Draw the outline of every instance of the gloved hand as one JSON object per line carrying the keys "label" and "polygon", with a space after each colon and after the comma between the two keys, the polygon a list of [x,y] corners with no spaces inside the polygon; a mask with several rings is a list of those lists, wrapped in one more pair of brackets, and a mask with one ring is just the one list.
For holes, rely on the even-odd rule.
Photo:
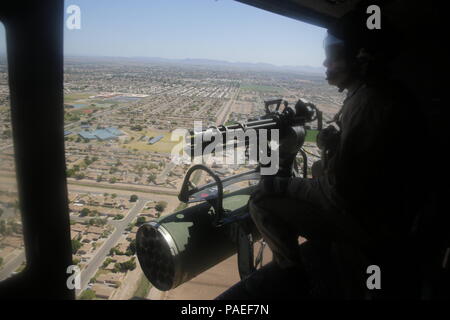
{"label": "gloved hand", "polygon": [[270,196],[287,196],[288,187],[290,182],[291,178],[273,176],[273,175],[263,176],[257,186],[251,197],[257,201],[262,198]]}
{"label": "gloved hand", "polygon": [[334,149],[337,145],[339,142],[340,133],[334,126],[330,125],[319,132],[316,138],[316,141],[317,145],[320,150],[325,150]]}

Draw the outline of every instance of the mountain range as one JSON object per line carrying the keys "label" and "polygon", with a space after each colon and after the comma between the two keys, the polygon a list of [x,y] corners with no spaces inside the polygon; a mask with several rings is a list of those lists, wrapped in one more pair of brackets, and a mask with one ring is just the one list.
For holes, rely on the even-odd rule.
{"label": "mountain range", "polygon": [[291,72],[312,74],[319,75],[324,75],[326,69],[322,67],[304,66],[279,66],[267,63],[230,62],[222,60],[202,59],[193,59],[189,58],[185,59],[174,59],[155,57],[119,57],[85,56],[86,57],[78,56],[68,56],[65,58],[86,58],[90,60],[103,60],[120,62],[119,61],[151,63],[175,64],[180,65],[206,67],[213,67],[223,69],[236,69],[254,71],[258,71]]}

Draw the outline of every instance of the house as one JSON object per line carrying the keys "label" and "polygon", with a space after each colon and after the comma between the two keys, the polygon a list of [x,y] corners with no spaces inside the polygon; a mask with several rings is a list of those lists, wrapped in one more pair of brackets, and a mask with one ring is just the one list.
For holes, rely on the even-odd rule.
{"label": "house", "polygon": [[113,293],[115,289],[111,287],[101,284],[97,284],[97,283],[92,286],[92,289],[95,293],[98,298],[109,299]]}
{"label": "house", "polygon": [[119,287],[121,283],[121,281],[124,277],[124,274],[122,273],[115,273],[109,272],[111,273],[103,274],[99,275],[96,279],[96,282],[114,286],[117,287]]}
{"label": "house", "polygon": [[147,217],[151,218],[154,218],[155,216],[156,210],[152,210],[152,212],[142,212],[138,215]]}
{"label": "house", "polygon": [[118,129],[113,127],[108,127],[110,128],[105,128],[105,130],[112,134],[116,136],[120,136],[125,134],[124,133]]}
{"label": "house", "polygon": [[86,254],[90,252],[91,252],[92,248],[92,244],[89,243],[85,243],[87,244],[83,244],[78,250],[77,253],[82,254]]}
{"label": "house", "polygon": [[[82,131],[77,134],[82,138],[88,140],[94,140],[98,138],[93,134],[87,131]],[[81,127],[84,129],[91,127],[88,125],[82,125]]]}
{"label": "house", "polygon": [[117,263],[123,263],[129,261],[131,258],[129,256],[123,255],[114,255],[114,256],[110,258]]}
{"label": "house", "polygon": [[97,241],[99,239],[99,235],[95,233],[89,233],[87,234],[83,237],[82,242],[87,243],[89,243],[93,241]]}
{"label": "house", "polygon": [[5,248],[1,248],[0,253],[0,257],[4,259],[5,260],[6,260],[5,258],[12,253],[15,249],[11,247],[3,247]]}
{"label": "house", "polygon": [[71,230],[71,238],[72,240],[77,239],[78,239],[78,238],[80,234],[81,233],[73,230]]}
{"label": "house", "polygon": [[71,226],[71,230],[77,232],[84,232],[87,228],[87,226],[79,223],[77,223]]}
{"label": "house", "polygon": [[163,138],[165,137],[162,135],[160,135],[156,137],[152,137],[152,138],[148,140],[148,144],[152,145],[153,144],[157,143],[159,141]]}
{"label": "house", "polygon": [[102,206],[110,208],[113,208],[115,204],[115,201],[111,199],[107,200],[105,200],[102,205]]}
{"label": "house", "polygon": [[[89,205],[93,206],[97,206],[101,205],[101,204],[103,200],[103,196],[93,195],[89,198],[88,203]],[[96,177],[96,174],[95,175]]]}
{"label": "house", "polygon": [[126,243],[119,243],[116,247],[119,251],[125,253],[128,248],[129,245],[128,242],[124,242]]}
{"label": "house", "polygon": [[104,232],[103,228],[93,226],[89,226],[88,230],[87,228],[87,233],[91,233],[95,234],[100,235]]}
{"label": "house", "polygon": [[22,247],[23,243],[23,241],[22,237],[12,236],[8,236],[4,238],[2,242],[2,245],[9,246],[14,248],[18,248]]}
{"label": "house", "polygon": [[69,202],[75,202],[77,200],[78,196],[78,194],[74,193],[69,193],[68,198]]}
{"label": "house", "polygon": [[127,240],[131,242],[132,241],[136,239],[136,233],[130,233],[126,238]]}

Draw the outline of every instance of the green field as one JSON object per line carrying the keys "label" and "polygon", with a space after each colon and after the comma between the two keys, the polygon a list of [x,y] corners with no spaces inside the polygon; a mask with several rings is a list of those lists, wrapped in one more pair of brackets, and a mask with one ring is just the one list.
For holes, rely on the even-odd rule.
{"label": "green field", "polygon": [[78,101],[76,100],[84,99],[88,99],[90,95],[91,96],[95,94],[93,93],[69,93],[71,94],[66,94],[64,97],[64,103],[72,103]]}
{"label": "green field", "polygon": [[305,140],[307,142],[311,142],[315,143],[316,142],[316,138],[319,131],[317,130],[307,130],[307,132]]}

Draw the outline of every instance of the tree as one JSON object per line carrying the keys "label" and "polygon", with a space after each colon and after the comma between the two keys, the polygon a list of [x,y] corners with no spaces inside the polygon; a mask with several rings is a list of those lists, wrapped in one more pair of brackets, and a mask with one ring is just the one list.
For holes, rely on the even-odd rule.
{"label": "tree", "polygon": [[134,194],[130,196],[130,198],[129,202],[136,202],[138,198],[138,196]]}
{"label": "tree", "polygon": [[161,201],[157,203],[155,207],[156,210],[161,213],[164,211],[167,206],[167,202],[163,201]]}
{"label": "tree", "polygon": [[3,259],[1,256],[0,258],[0,265],[1,267],[3,263]]}
{"label": "tree", "polygon": [[80,300],[91,300],[95,298],[96,296],[95,291],[94,291],[90,289],[87,289],[83,291],[79,297]]}
{"label": "tree", "polygon": [[117,197],[117,194],[113,193],[112,195],[111,193],[111,198],[114,199]]}
{"label": "tree", "polygon": [[103,180],[103,176],[102,175],[98,175],[96,180],[97,182],[101,182]]}
{"label": "tree", "polygon": [[109,173],[112,174],[116,173],[118,170],[117,168],[113,166],[113,167],[110,168]]}
{"label": "tree", "polygon": [[88,157],[90,156],[86,156],[84,159],[84,163],[86,167],[90,165],[93,161]]}
{"label": "tree", "polygon": [[66,176],[70,178],[70,177],[74,177],[76,173],[76,170],[72,168],[73,169],[67,169],[66,172]]}
{"label": "tree", "polygon": [[93,219],[89,219],[88,223],[89,225],[102,226],[106,224],[107,223],[107,219],[105,217],[104,219],[100,218],[91,218]]}
{"label": "tree", "polygon": [[0,223],[0,234],[2,235],[6,235],[6,222],[3,220],[1,220]]}
{"label": "tree", "polygon": [[112,259],[108,257],[109,258],[106,258],[102,266],[102,268],[106,268],[112,261]]}
{"label": "tree", "polygon": [[72,253],[75,254],[79,250],[82,245],[80,241],[75,239],[73,240],[72,241]]}
{"label": "tree", "polygon": [[139,226],[146,222],[146,218],[144,217],[138,217],[136,222],[136,226]]}
{"label": "tree", "polygon": [[136,268],[136,264],[134,256],[133,258],[123,263],[122,264],[124,271],[129,270],[134,270]]}
{"label": "tree", "polygon": [[125,272],[129,270],[133,270],[136,268],[136,264],[134,256],[133,258],[125,262],[121,263],[117,263],[115,264],[113,272]]}
{"label": "tree", "polygon": [[157,169],[161,166],[160,165],[155,163],[151,163],[147,165],[147,169],[149,170],[153,169]]}
{"label": "tree", "polygon": [[89,215],[90,211],[91,210],[87,208],[83,208],[80,212],[80,217],[84,217],[88,215]]}
{"label": "tree", "polygon": [[114,220],[120,220],[124,218],[124,215],[120,214],[117,214],[114,218]]}
{"label": "tree", "polygon": [[109,183],[113,183],[112,184],[116,182],[117,180],[117,178],[116,177],[112,177],[109,179]]}
{"label": "tree", "polygon": [[19,234],[21,233],[21,229],[19,224],[13,221],[11,221],[10,226],[13,233]]}
{"label": "tree", "polygon": [[154,183],[156,179],[156,175],[152,173],[148,176],[147,181],[149,183]]}
{"label": "tree", "polygon": [[78,173],[75,175],[75,179],[80,180],[84,178],[86,176],[82,173]]}
{"label": "tree", "polygon": [[134,255],[136,252],[136,239],[133,239],[130,243],[127,249],[127,251],[131,252],[131,255]]}

